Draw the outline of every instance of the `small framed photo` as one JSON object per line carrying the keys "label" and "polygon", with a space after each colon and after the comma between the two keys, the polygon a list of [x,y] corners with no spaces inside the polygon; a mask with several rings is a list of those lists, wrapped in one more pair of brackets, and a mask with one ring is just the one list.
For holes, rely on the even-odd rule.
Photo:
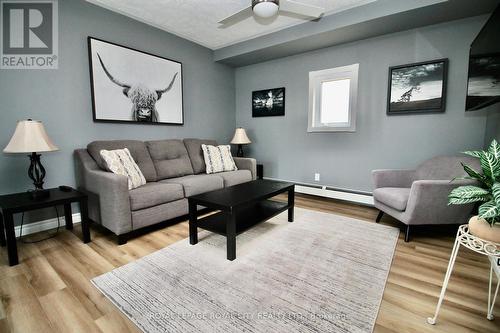
{"label": "small framed photo", "polygon": [[447,74],[448,59],[441,59],[437,60],[391,67],[389,69],[387,115],[393,115],[413,113],[432,113],[445,111],[446,96]]}
{"label": "small framed photo", "polygon": [[256,91],[252,92],[252,117],[282,116],[286,115],[285,114],[285,89],[285,87],[278,88]]}

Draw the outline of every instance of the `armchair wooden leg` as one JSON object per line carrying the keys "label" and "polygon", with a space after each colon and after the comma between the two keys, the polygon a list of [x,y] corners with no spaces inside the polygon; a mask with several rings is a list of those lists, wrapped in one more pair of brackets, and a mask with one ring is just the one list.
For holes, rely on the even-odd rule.
{"label": "armchair wooden leg", "polygon": [[405,237],[405,242],[409,242],[410,238],[410,225],[408,225],[406,226]]}
{"label": "armchair wooden leg", "polygon": [[379,223],[381,220],[384,214],[384,213],[383,211],[379,211],[378,215],[376,219],[376,223]]}

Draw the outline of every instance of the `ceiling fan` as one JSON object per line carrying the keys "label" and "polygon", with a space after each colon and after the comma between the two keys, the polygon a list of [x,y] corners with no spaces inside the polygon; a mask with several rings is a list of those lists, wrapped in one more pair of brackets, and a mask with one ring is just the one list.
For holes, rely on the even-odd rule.
{"label": "ceiling fan", "polygon": [[324,13],[324,9],[316,6],[308,5],[288,0],[251,0],[251,6],[248,7],[238,12],[219,21],[218,23],[222,25],[230,25],[238,22],[254,14],[258,17],[265,18],[269,18],[281,12],[286,12],[296,14],[307,17],[309,19],[316,19],[321,17]]}

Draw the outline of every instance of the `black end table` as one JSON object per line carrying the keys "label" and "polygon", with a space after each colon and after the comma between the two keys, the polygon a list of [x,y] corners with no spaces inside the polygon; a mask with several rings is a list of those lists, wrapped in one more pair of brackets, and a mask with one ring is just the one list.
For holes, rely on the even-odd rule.
{"label": "black end table", "polygon": [[73,189],[70,191],[63,191],[58,188],[48,189],[50,193],[50,197],[39,199],[32,199],[30,193],[25,192],[0,196],[0,246],[7,246],[9,265],[13,266],[18,264],[18,257],[13,217],[14,214],[44,208],[60,205],[64,206],[66,229],[73,230],[72,214],[71,203],[76,202],[80,204],[82,230],[84,243],[90,242],[90,237],[88,213],[88,199],[87,195],[79,191]]}
{"label": "black end table", "polygon": [[[236,257],[236,236],[258,224],[267,220],[284,211],[288,210],[288,221],[293,223],[294,215],[294,183],[265,180],[256,180],[249,182],[189,197],[189,224],[190,244],[193,245],[198,243],[197,227],[226,236],[227,242],[227,259],[233,261]],[[213,210],[219,210],[220,212],[198,219],[198,204]],[[288,201],[284,203],[268,199],[282,193],[288,193]]]}
{"label": "black end table", "polygon": [[263,164],[257,164],[256,169],[256,174],[257,172],[256,178],[259,179],[263,179],[264,168]]}

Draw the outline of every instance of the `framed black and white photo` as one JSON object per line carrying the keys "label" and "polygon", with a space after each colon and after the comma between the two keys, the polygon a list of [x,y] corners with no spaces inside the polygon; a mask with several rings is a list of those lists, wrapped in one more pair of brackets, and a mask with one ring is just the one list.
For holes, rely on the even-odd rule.
{"label": "framed black and white photo", "polygon": [[284,116],[285,112],[285,87],[280,87],[282,88],[278,88],[256,91],[252,92],[252,117],[280,116]]}
{"label": "framed black and white photo", "polygon": [[91,37],[88,37],[88,41],[93,110],[93,120],[101,122],[118,122],[148,124],[169,124],[180,125],[184,123],[183,111],[182,72],[182,64],[176,61]]}
{"label": "framed black and white photo", "polygon": [[389,80],[387,110],[387,115],[394,115],[410,113],[424,113],[445,112],[446,94],[447,72],[448,59],[440,59],[433,61],[423,62],[405,65],[391,67],[389,70]]}

